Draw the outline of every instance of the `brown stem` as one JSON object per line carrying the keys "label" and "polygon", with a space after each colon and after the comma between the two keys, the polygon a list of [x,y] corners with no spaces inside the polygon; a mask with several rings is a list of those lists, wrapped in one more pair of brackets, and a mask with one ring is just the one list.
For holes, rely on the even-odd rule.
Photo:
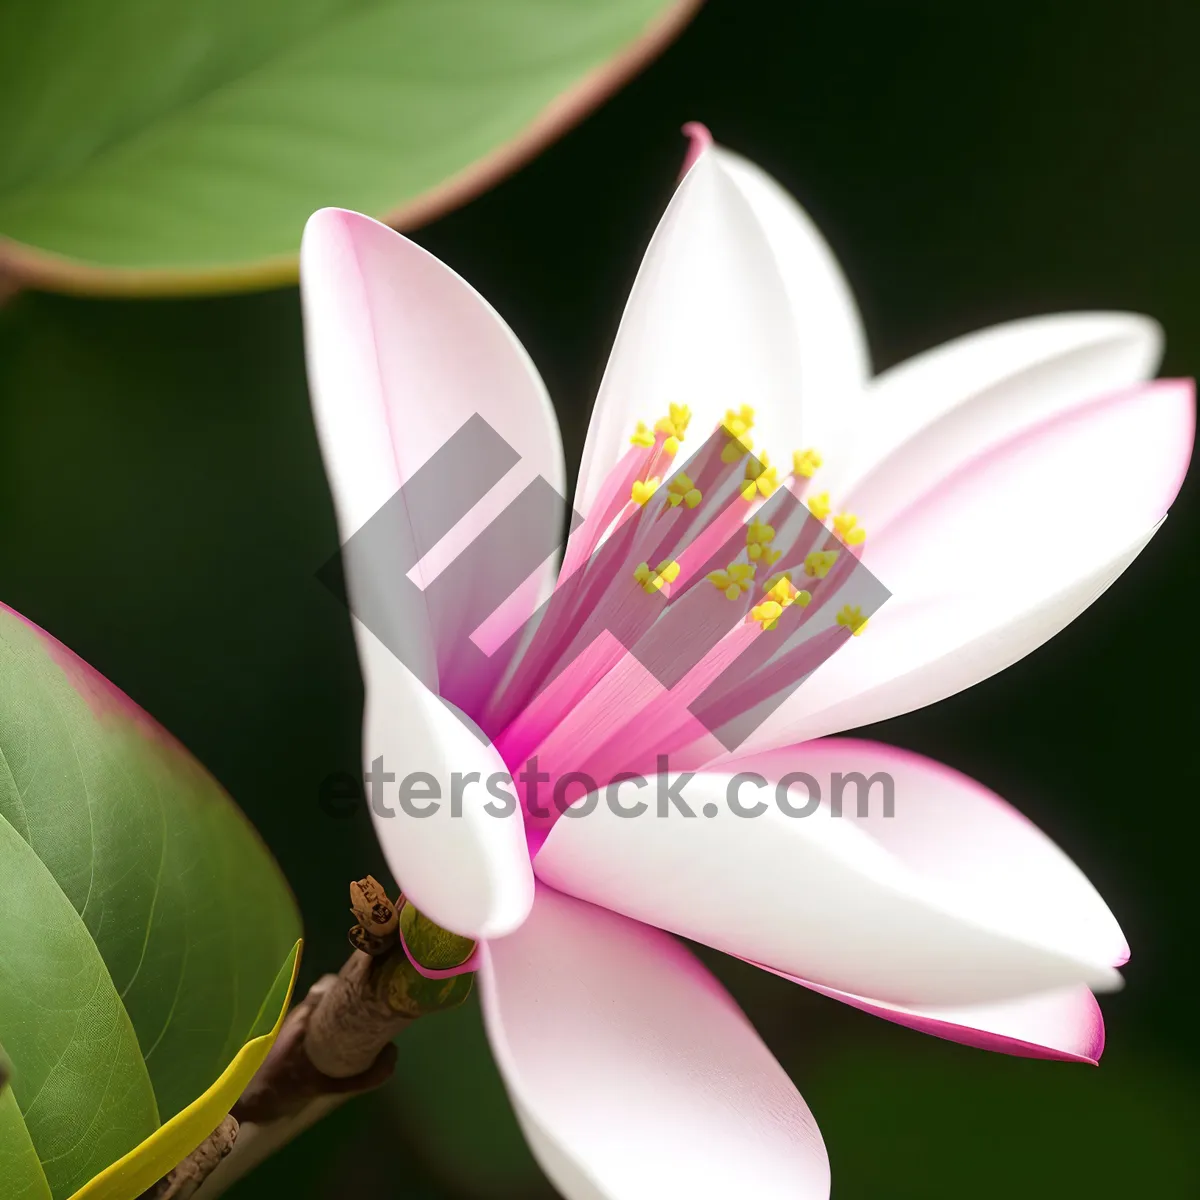
{"label": "brown stem", "polygon": [[[391,1077],[397,1054],[391,1041],[420,1015],[456,1006],[468,996],[474,978],[469,974],[438,980],[427,979],[416,970],[399,944],[397,913],[371,877],[352,885],[351,898],[358,924],[351,932],[352,943],[360,946],[365,936],[372,952],[355,949],[338,974],[322,977],[286,1018],[274,1046],[226,1120],[235,1130],[223,1154],[214,1158],[207,1147],[220,1130],[155,1187],[167,1187],[178,1174],[194,1181],[190,1191],[150,1191],[146,1196],[159,1200],[198,1196],[203,1200],[214,1200],[244,1174],[351,1096],[377,1088]],[[421,962],[438,968],[466,961],[474,945],[450,935],[406,906],[406,939]]]}
{"label": "brown stem", "polygon": [[392,1039],[419,1014],[398,1013],[376,1003],[369,968],[376,961],[356,950],[337,976],[325,976],[288,1016],[269,1055],[232,1110],[238,1120],[262,1124],[293,1115],[318,1096],[351,1094],[373,1089],[389,1079],[396,1059]]}
{"label": "brown stem", "polygon": [[214,1132],[193,1153],[150,1189],[144,1192],[140,1200],[190,1200],[222,1161],[232,1152],[239,1134],[239,1122],[231,1115],[226,1117]]}

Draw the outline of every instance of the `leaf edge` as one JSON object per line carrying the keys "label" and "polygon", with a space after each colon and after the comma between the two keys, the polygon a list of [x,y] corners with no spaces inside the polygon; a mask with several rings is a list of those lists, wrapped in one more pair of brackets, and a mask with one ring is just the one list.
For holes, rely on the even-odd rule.
{"label": "leaf edge", "polygon": [[[698,12],[705,0],[676,0],[645,27],[641,35],[555,98],[516,136],[427,191],[378,219],[401,231],[411,231],[471,201],[515,172],[582,120],[664,52]],[[27,286],[74,296],[150,297],[218,295],[263,290],[294,284],[298,278],[298,252],[247,263],[231,263],[202,268],[128,268],[107,266],[50,252],[0,235],[0,285],[8,292]]]}
{"label": "leaf edge", "polygon": [[298,976],[303,950],[303,939],[298,939],[281,965],[280,974],[290,959],[292,970],[279,1015],[271,1031],[247,1042],[212,1085],[203,1093],[127,1154],[109,1166],[70,1196],[68,1200],[134,1200],[182,1161],[206,1139],[228,1113],[262,1064],[278,1036],[290,1007]]}

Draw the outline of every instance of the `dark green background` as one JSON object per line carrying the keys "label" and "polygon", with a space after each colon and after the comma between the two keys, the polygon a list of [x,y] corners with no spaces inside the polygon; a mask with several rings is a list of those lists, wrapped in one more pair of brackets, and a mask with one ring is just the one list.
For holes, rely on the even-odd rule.
{"label": "dark green background", "polygon": [[[558,405],[570,459],[577,458],[594,389],[639,255],[673,185],[683,147],[678,126],[692,118],[772,171],[804,201],[842,258],[865,314],[877,368],[982,324],[1043,311],[1113,307],[1149,311],[1167,327],[1166,374],[1194,374],[1200,366],[1200,90],[1195,81],[1200,9],[1195,3],[855,4],[714,0],[675,48],[615,100],[512,180],[418,236],[498,306],[539,363]],[[332,771],[357,771],[360,691],[345,615],[312,577],[337,543],[307,406],[295,291],[212,300],[108,303],[23,294],[0,310],[0,597],[65,640],[171,728],[225,783],[269,839],[299,895],[310,928],[306,980],[344,958],[345,881],[381,865],[365,816],[334,822],[317,807],[319,782]],[[1104,1001],[1110,1045],[1102,1069],[1001,1059],[890,1027],[745,968],[719,968],[810,1101],[830,1146],[837,1197],[1192,1197],[1200,1193],[1195,1137],[1200,1057],[1193,1035],[1197,849],[1196,534],[1200,505],[1191,479],[1161,534],[1116,587],[1047,648],[966,694],[873,732],[951,763],[1004,793],[1063,844],[1111,902],[1134,948],[1126,992]],[[425,1021],[402,1038],[400,1078],[388,1094],[351,1105],[233,1193],[331,1199],[361,1188],[386,1197],[538,1195],[541,1185],[507,1114],[473,1008]]]}

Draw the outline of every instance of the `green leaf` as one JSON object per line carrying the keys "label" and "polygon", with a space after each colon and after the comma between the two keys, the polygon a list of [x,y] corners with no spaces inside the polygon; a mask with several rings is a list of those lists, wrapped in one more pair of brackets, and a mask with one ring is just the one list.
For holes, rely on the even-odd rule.
{"label": "green leaf", "polygon": [[78,913],[43,862],[9,822],[0,819],[0,860],[4,865],[5,895],[3,957],[0,961],[0,1008],[6,1048],[16,1065],[13,1087],[30,1137],[43,1164],[52,1195],[68,1196],[155,1131],[160,1123],[153,1087],[131,1022],[99,950]]}
{"label": "green leaf", "polygon": [[0,1179],[4,1180],[9,1200],[51,1200],[51,1191],[13,1092],[0,1082]]}
{"label": "green leaf", "polygon": [[700,0],[199,0],[190,4],[147,5],[139,0],[11,0],[0,8],[0,237],[0,254],[17,273],[41,284],[79,291],[187,291],[259,285],[291,278],[303,222],[318,207],[338,204],[413,226],[485,189],[577,119],[660,49],[688,19]]}
{"label": "green leaf", "polygon": [[135,1197],[212,1131],[215,1099],[199,1104],[219,1080],[224,1112],[238,1096],[287,1004],[296,963],[299,920],[287,886],[256,834],[214,781],[178,744],[111,684],[48,635],[0,605],[0,872],[7,900],[0,914],[0,1031],[11,1066],[11,1097],[0,1109],[0,1162],[10,1158],[27,1172],[29,1196],[39,1196],[25,1143],[32,1145],[53,1200],[66,1200],[121,1160],[117,1183],[90,1194]]}

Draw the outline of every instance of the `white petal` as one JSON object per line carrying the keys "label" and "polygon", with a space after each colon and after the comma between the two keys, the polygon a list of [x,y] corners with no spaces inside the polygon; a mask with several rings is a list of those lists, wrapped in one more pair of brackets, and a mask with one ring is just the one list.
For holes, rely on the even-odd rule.
{"label": "white petal", "polygon": [[795,405],[802,378],[798,340],[787,293],[769,239],[753,208],[712,149],[703,152],[681,182],[651,240],[629,297],[591,419],[576,495],[576,508],[585,514],[603,479],[625,449],[638,419],[651,423],[666,412],[668,402],[687,403],[694,413],[684,452],[702,445],[729,407],[750,403],[758,413],[754,446],[772,448],[789,409]]}
{"label": "white petal", "polygon": [[[368,768],[393,775],[373,797],[374,786],[368,779],[367,794],[375,829],[392,874],[416,907],[438,924],[458,934],[478,939],[503,935],[521,925],[533,902],[533,881],[519,806],[513,800],[511,815],[492,815],[485,804],[502,814],[507,806],[487,790],[489,778],[499,777],[502,795],[511,789],[510,777],[495,749],[474,734],[446,703],[427,689],[370,631],[355,621],[367,690],[364,724],[364,759]],[[410,783],[409,811],[401,804],[401,788]],[[454,800],[456,776],[461,782],[459,805]]]}
{"label": "white petal", "polygon": [[1150,318],[1124,313],[1065,313],[1014,321],[968,334],[891,368],[871,383],[864,398],[851,455],[832,458],[820,482],[855,510],[870,530],[877,532],[908,504],[966,462],[1016,434],[1086,402],[1126,389],[1153,376],[1162,354],[1162,329]]}
{"label": "white petal", "polygon": [[869,779],[880,772],[892,778],[894,790],[894,815],[888,816],[876,793],[866,812],[860,812],[854,787],[846,790],[842,819],[865,833],[910,870],[953,889],[958,906],[983,914],[1002,909],[1003,919],[1028,932],[1037,931],[1052,944],[1084,960],[1111,965],[1123,964],[1129,957],[1128,944],[1113,914],[1085,875],[1056,844],[1007,801],[972,778],[933,759],[875,741],[852,738],[830,738],[782,749],[730,765],[729,770],[757,770],[773,780],[790,771],[808,771],[825,785],[837,773],[859,772]]}
{"label": "white petal", "polygon": [[743,1195],[794,1200],[822,1200],[829,1195],[829,1167],[820,1134],[805,1103],[729,995],[681,944],[657,931],[541,887],[530,919],[514,934],[488,944],[480,974],[482,1004],[489,1038],[518,1116],[535,1155],[567,1200],[658,1200],[665,1195],[717,1200]]}
{"label": "white petal", "polygon": [[[533,479],[540,475],[561,495],[565,491],[562,452],[556,422],[541,379],[513,334],[481,296],[435,257],[384,225],[355,213],[325,208],[314,215],[306,227],[301,252],[301,277],[310,383],[317,426],[344,543],[361,530],[468,420],[479,415],[508,447],[513,466],[495,466],[500,482],[448,532],[447,507],[488,474],[472,462],[450,472],[442,499],[428,498],[404,520],[387,521],[387,546],[345,556],[352,606],[394,650],[399,639],[409,639],[405,660],[413,667],[422,656],[421,644],[435,641],[438,659],[445,666],[470,631],[438,604],[430,615],[421,604],[390,621],[384,598],[396,591],[398,562],[422,588],[429,586],[444,567]],[[495,575],[501,563],[516,556],[518,537],[472,551],[472,564],[479,575]],[[436,687],[436,671],[423,663],[417,670],[425,682]],[[488,596],[494,608],[506,595]],[[542,570],[549,580],[554,566],[548,562]]]}
{"label": "white petal", "polygon": [[1013,597],[1010,610],[993,614],[966,599],[956,596],[907,601],[900,596],[888,600],[860,637],[847,643],[792,695],[771,713],[737,750],[739,754],[757,753],[869,725],[928,705],[967,689],[1008,667],[1047,642],[1096,601],[1132,563],[1157,530],[1158,526],[1134,539],[1100,567],[1050,596]]}
{"label": "white petal", "polygon": [[[895,790],[895,815],[888,819],[878,803],[860,816],[855,791],[848,792],[843,814],[915,871],[943,881],[979,909],[996,903],[1029,929],[1045,927],[1056,942],[1117,966],[1129,960],[1129,947],[1113,915],[1088,880],[1066,855],[1009,803],[970,778],[928,758],[874,742],[838,738],[779,750],[740,765],[776,779],[790,770],[803,769],[821,780],[831,779],[834,771],[858,771],[868,780],[881,771],[892,778]],[[938,1037],[1002,1053],[1096,1063],[1104,1047],[1104,1022],[1098,1005],[1088,988],[1078,985],[996,1004],[915,1009],[858,996],[791,977],[796,982],[882,1018]]]}
{"label": "white petal", "polygon": [[780,706],[747,741],[745,750],[761,750],[863,725],[921,707],[985,679],[1041,645],[1092,603],[1130,564],[1156,530],[1180,486],[1190,458],[1194,423],[1193,387],[1189,381],[1160,381],[1079,408],[1021,435],[963,468],[935,492],[906,511],[880,537],[869,536],[864,561],[893,594],[864,632],[836,654]]}
{"label": "white petal", "polygon": [[871,372],[866,338],[853,294],[833,253],[809,216],[782,186],[758,166],[719,146],[713,149],[720,163],[752,207],[772,249],[791,307],[800,359],[800,389],[780,421],[781,452],[813,446],[828,460],[836,461],[845,442],[861,422],[862,392]]}
{"label": "white petal", "polygon": [[[1079,936],[1072,892],[1045,888],[1056,902],[1068,895],[1063,914],[1030,916],[1025,867],[1058,852],[1040,845],[1022,858],[999,854],[993,870],[964,879],[954,864],[945,864],[921,818],[927,804],[920,779],[896,783],[895,819],[862,823],[832,815],[829,773],[815,775],[825,803],[808,816],[786,816],[776,800],[775,784],[783,773],[776,759],[731,765],[729,774],[696,774],[682,788],[695,815],[689,820],[676,811],[661,817],[653,804],[643,816],[622,819],[602,803],[584,819],[561,818],[534,860],[537,877],[562,890],[774,969],[835,989],[910,1007],[988,1004],[1080,983],[1107,990],[1120,985],[1103,938]],[[730,780],[738,770],[758,772],[770,785],[743,784],[742,803],[758,815],[741,817],[728,802]],[[923,859],[902,849],[910,833],[910,801],[917,833],[924,832],[936,850]],[[847,775],[859,768],[853,744],[834,760]],[[1059,855],[1049,876],[1056,884],[1075,870]],[[802,749],[787,769],[807,770]],[[805,793],[798,787],[790,794],[793,805],[804,805]],[[882,783],[871,798],[882,804]],[[815,757],[818,773],[830,765]]]}

